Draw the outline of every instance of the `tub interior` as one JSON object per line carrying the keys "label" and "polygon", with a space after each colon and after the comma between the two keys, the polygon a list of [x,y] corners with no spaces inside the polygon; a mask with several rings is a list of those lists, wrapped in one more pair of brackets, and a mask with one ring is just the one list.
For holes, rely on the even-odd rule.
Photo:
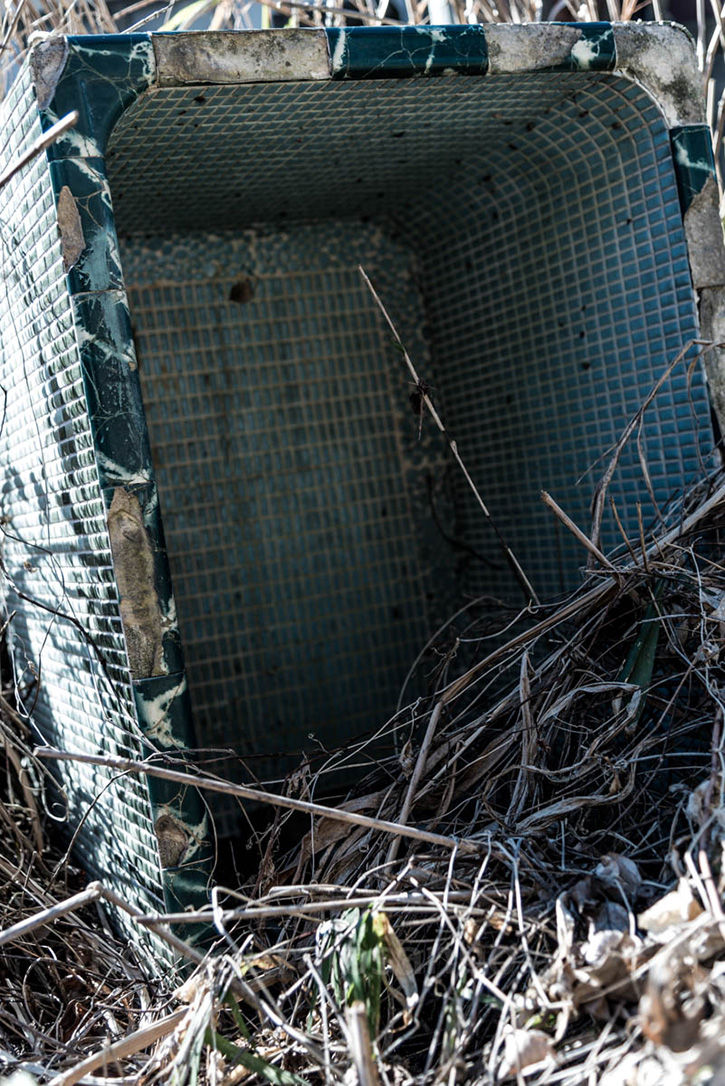
{"label": "tub interior", "polygon": [[[668,136],[660,111],[640,88],[611,74],[537,74],[153,89],[124,114],[110,139],[108,169],[199,746],[229,748],[258,777],[278,780],[303,750],[328,751],[382,725],[393,714],[410,667],[440,622],[480,595],[515,602],[521,595],[479,506],[430,419],[418,417],[414,383],[358,268],[369,274],[489,509],[541,599],[553,598],[577,585],[586,556],[539,500],[545,488],[586,532],[592,491],[614,442],[661,372],[698,330]],[[698,472],[698,458],[710,443],[705,383],[680,366],[650,409],[640,443],[657,503],[664,504]],[[626,530],[636,534],[638,500],[646,523],[654,515],[635,442],[626,449],[610,491]],[[407,700],[426,693],[425,667],[404,687]],[[610,511],[602,528],[605,549],[622,542]]]}

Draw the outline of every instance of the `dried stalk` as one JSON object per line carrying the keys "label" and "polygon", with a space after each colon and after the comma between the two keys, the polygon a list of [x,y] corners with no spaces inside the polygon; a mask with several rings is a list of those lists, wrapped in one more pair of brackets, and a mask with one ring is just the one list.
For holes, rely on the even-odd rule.
{"label": "dried stalk", "polygon": [[0,174],[0,190],[6,186],[26,165],[55,142],[59,137],[76,125],[79,116],[77,111],[72,111],[49,128],[43,135],[39,137],[14,161]]}
{"label": "dried stalk", "polygon": [[372,1051],[372,1046],[368,1024],[366,1007],[363,1002],[357,1001],[348,1008],[346,1018],[351,1053],[354,1065],[357,1072],[359,1086],[379,1086],[380,1082]]}
{"label": "dried stalk", "polygon": [[38,928],[46,926],[55,920],[100,899],[103,894],[103,888],[99,882],[93,882],[83,891],[62,902],[49,907],[35,914],[0,932],[0,946],[20,939]]}
{"label": "dried stalk", "polygon": [[[149,1047],[170,1034],[183,1020],[187,1013],[185,1009],[180,1009],[156,1021],[109,1045],[102,1050],[87,1057],[74,1067],[57,1075],[50,1080],[48,1086],[73,1086],[99,1068],[111,1067]],[[111,1078],[108,1083],[119,1081],[115,1078]]]}
{"label": "dried stalk", "polygon": [[49,747],[37,747],[34,751],[35,758],[62,761],[75,761],[86,764],[106,766],[118,772],[148,775],[187,786],[298,811],[352,825],[361,826],[388,834],[398,835],[428,844],[457,849],[467,852],[479,853],[482,847],[479,842],[471,840],[459,840],[413,827],[404,826],[397,823],[290,797],[278,795],[261,790],[212,778],[167,769],[148,762],[137,762],[133,760],[60,751]]}

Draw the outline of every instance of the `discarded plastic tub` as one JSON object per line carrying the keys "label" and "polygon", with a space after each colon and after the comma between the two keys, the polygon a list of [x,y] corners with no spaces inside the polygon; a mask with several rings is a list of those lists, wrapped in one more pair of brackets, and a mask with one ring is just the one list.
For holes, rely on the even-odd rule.
{"label": "discarded plastic tub", "polygon": [[[691,41],[676,26],[562,25],[374,28],[51,39],[36,46],[2,107],[3,169],[56,120],[78,109],[79,122],[0,191],[2,231],[3,545],[11,644],[20,697],[41,736],[68,751],[136,756],[190,746],[231,748],[263,776],[284,771],[279,751],[298,756],[312,732],[323,746],[339,745],[386,721],[412,660],[449,607],[476,594],[517,595],[489,527],[434,429],[410,410],[417,393],[357,267],[363,265],[427,383],[480,491],[538,593],[553,595],[576,584],[583,555],[538,500],[544,487],[585,527],[592,481],[575,485],[612,445],[657,378],[691,339],[719,335],[725,272],[712,159]],[[80,763],[62,763],[59,773],[80,853],[90,870],[143,909],[176,908],[205,894],[209,852],[207,818],[199,799],[181,788]],[[662,503],[685,486],[713,447],[705,374],[681,364],[649,409],[643,443],[655,499]],[[627,530],[636,532],[635,501],[651,512],[636,449],[627,448],[611,490]],[[710,399],[721,412],[720,353],[710,352]],[[620,542],[613,520],[604,520],[603,546]],[[233,832],[231,810],[220,806],[217,827]]]}

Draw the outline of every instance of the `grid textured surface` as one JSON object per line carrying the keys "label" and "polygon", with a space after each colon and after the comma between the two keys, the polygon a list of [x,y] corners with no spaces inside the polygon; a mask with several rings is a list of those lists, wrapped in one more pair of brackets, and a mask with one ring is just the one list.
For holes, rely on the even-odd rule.
{"label": "grid textured surface", "polygon": [[[655,382],[696,332],[697,324],[668,137],[657,111],[636,86],[606,78],[564,99],[556,114],[540,116],[528,140],[515,135],[490,147],[479,185],[451,185],[446,194],[452,208],[466,208],[465,227],[446,236],[435,230],[437,208],[419,211],[419,229],[430,241],[421,254],[428,282],[436,285],[428,295],[433,355],[450,425],[495,516],[542,597],[575,584],[583,553],[567,532],[559,539],[537,495],[544,488],[587,530],[592,489],[608,463],[608,452]],[[704,376],[697,370],[690,390],[685,362],[680,364],[648,413],[640,442],[658,504],[664,504],[697,474],[700,455],[707,455],[711,444]],[[641,501],[646,524],[657,514],[647,493],[636,441],[629,442],[610,490],[628,534],[637,536],[636,503]],[[459,531],[478,548],[490,554],[493,542],[470,495],[460,486]],[[622,543],[613,515],[607,510],[602,536],[606,550]],[[471,591],[490,591],[490,573],[472,568]]]}
{"label": "grid textured surface", "polygon": [[[406,673],[443,601],[435,543],[422,519],[424,472],[443,457],[437,442],[417,443],[417,423],[406,403],[411,386],[401,364],[390,366],[389,335],[356,267],[365,258],[375,277],[396,290],[407,328],[421,348],[422,303],[412,278],[411,253],[369,226],[351,238],[345,225],[303,227],[262,239],[251,233],[233,240],[192,234],[125,245],[123,253],[142,384],[198,731],[203,746],[234,746],[262,776],[277,776],[287,764],[280,753],[336,744],[371,727],[375,705],[393,706]],[[345,734],[340,731],[340,706],[344,706]],[[274,755],[260,763],[253,755]]]}
{"label": "grid textured surface", "polygon": [[[109,172],[136,332],[193,699],[204,728],[245,756],[278,739],[300,748],[309,732],[344,742],[353,717],[371,729],[387,714],[395,669],[415,655],[436,604],[406,610],[405,591],[427,595],[446,563],[462,596],[483,592],[515,598],[516,586],[481,562],[456,563],[440,536],[434,558],[424,480],[449,481],[438,446],[427,464],[423,452],[409,483],[410,452],[398,442],[408,406],[382,385],[400,364],[353,272],[358,261],[373,269],[382,293],[430,384],[480,490],[543,597],[576,584],[582,553],[556,526],[538,499],[543,487],[586,529],[590,496],[600,461],[660,374],[696,332],[696,316],[666,128],[657,109],[640,88],[611,75],[539,74],[508,77],[186,88],[150,92],[126,113],[111,139]],[[649,410],[641,444],[659,504],[692,479],[710,442],[704,380],[697,370],[689,388],[683,365]],[[496,563],[496,544],[463,489],[453,481],[446,532]],[[627,530],[636,533],[636,502],[653,517],[635,445],[625,451],[611,491]],[[241,305],[223,299],[240,274],[255,290]],[[605,548],[620,542],[612,520],[604,525]],[[325,646],[325,659],[314,664],[310,643]]]}
{"label": "grid textured surface", "polygon": [[[103,505],[99,487],[71,308],[61,258],[53,194],[46,161],[41,155],[0,193],[0,245],[2,249],[2,276],[0,280],[0,380],[5,398],[4,424],[0,438],[2,473],[3,558],[8,576],[3,588],[7,611],[16,611],[9,628],[20,699],[39,737],[66,750],[137,757],[142,749],[136,726]],[[87,865],[125,897],[151,909],[162,907],[159,861],[145,781],[126,778],[114,781],[109,770],[67,763],[58,776],[66,801],[69,828],[74,829],[85,815],[79,840]],[[41,132],[34,95],[25,74],[18,79],[2,108],[0,159],[4,164]],[[134,942],[149,950],[151,942],[134,927]]]}

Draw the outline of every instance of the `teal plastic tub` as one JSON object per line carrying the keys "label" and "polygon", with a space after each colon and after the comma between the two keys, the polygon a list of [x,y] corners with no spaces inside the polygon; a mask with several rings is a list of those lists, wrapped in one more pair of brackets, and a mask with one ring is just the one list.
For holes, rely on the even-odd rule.
{"label": "teal plastic tub", "polygon": [[[497,523],[540,597],[554,597],[577,584],[584,554],[538,499],[543,488],[586,530],[591,492],[613,444],[654,383],[688,342],[717,328],[725,279],[711,154],[691,42],[678,27],[587,25],[361,28],[50,39],[36,46],[2,107],[3,168],[51,124],[77,109],[79,121],[0,192],[2,226],[3,551],[12,650],[21,702],[43,739],[71,751],[140,757],[201,746],[204,762],[240,779],[281,779],[303,752],[342,746],[390,718],[411,665],[437,625],[473,596],[521,597],[489,527],[434,427],[417,415],[417,391],[358,267],[369,274]],[[65,762],[60,772],[68,819],[87,867],[144,909],[203,898],[209,872],[209,817],[197,795],[98,767]],[[709,399],[719,406],[719,352],[713,351],[709,374],[679,364],[650,408],[640,442],[658,505],[681,492],[713,450]],[[654,514],[635,442],[625,449],[611,492],[627,531],[637,533],[636,502]],[[217,832],[234,833],[235,807],[216,805]],[[606,514],[602,546],[621,543],[615,522]]]}

